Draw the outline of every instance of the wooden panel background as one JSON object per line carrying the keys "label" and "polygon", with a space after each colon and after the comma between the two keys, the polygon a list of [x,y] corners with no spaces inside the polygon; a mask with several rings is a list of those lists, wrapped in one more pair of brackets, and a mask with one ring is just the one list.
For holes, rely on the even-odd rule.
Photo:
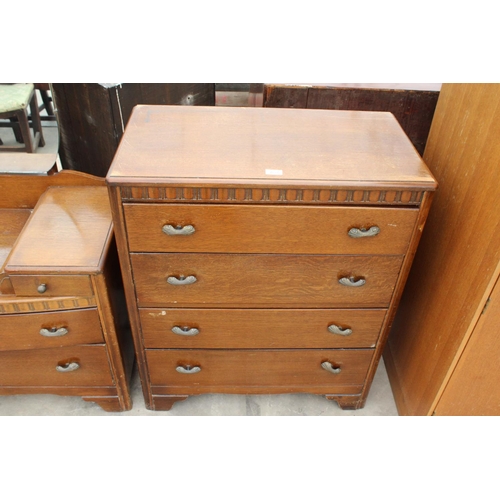
{"label": "wooden panel background", "polygon": [[[500,212],[497,205],[500,194],[500,88],[500,84],[445,84],[442,88],[424,157],[425,161],[437,179],[439,184],[429,216],[388,342],[384,357],[400,414],[430,415],[480,315],[497,277],[500,258]],[[490,368],[497,370],[496,364]]]}

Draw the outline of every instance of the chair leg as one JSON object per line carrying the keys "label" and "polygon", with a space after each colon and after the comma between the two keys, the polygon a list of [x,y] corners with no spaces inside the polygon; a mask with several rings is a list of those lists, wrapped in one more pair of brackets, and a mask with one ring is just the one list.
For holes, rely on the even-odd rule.
{"label": "chair leg", "polygon": [[39,89],[40,94],[46,111],[49,116],[54,116],[54,112],[51,99],[49,96],[47,91],[42,89]]}
{"label": "chair leg", "polygon": [[34,153],[34,142],[31,133],[29,124],[28,119],[27,109],[25,108],[17,112],[16,114],[24,141],[25,147],[26,152],[30,153]]}
{"label": "chair leg", "polygon": [[[30,104],[31,114],[33,126],[33,130],[35,139],[35,150],[37,146],[44,147],[45,143],[43,136],[41,122],[38,107],[36,92],[34,92]],[[37,133],[39,133],[39,141],[37,141]]]}
{"label": "chair leg", "polygon": [[18,120],[16,117],[9,118],[9,119],[12,125],[12,130],[14,134],[17,143],[24,143],[23,136],[21,132]]}

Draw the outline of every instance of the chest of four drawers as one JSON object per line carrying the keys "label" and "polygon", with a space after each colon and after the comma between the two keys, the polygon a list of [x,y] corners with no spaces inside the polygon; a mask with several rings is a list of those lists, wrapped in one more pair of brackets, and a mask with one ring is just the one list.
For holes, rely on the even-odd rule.
{"label": "chest of four drawers", "polygon": [[146,407],[164,411],[187,396],[212,392],[246,394],[304,392],[324,395],[345,408],[359,408],[364,405],[424,223],[435,181],[390,113],[337,112],[333,111],[136,106],[107,177],[123,274]]}

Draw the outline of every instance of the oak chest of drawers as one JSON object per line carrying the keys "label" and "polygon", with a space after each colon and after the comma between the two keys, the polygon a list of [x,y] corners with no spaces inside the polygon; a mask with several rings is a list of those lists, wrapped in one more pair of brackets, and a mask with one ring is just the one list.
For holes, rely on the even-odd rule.
{"label": "oak chest of drawers", "polygon": [[250,394],[300,392],[320,394],[337,401],[342,408],[363,407],[426,219],[436,182],[392,115],[383,113],[283,109],[153,106],[136,106],[107,177],[119,251],[146,407],[162,411],[188,396],[211,392]]}
{"label": "oak chest of drawers", "polygon": [[[26,208],[26,201],[19,201],[24,195],[12,196],[11,208],[0,208],[0,395],[25,394],[50,394],[78,396],[98,404],[106,411],[123,411],[132,408],[129,386],[133,362],[133,352],[117,254],[107,190],[102,181],[64,172],[45,178],[32,177],[0,176],[0,180],[6,189],[5,197],[9,199],[8,185],[15,189],[26,183],[28,197],[46,184],[51,185],[41,196],[33,210]],[[90,184],[98,185],[78,185],[79,182]]]}

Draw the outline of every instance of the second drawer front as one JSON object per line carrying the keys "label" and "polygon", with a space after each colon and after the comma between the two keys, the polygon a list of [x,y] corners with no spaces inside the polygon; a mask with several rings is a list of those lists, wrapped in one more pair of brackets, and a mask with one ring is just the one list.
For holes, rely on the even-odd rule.
{"label": "second drawer front", "polygon": [[39,297],[48,296],[92,296],[93,292],[90,277],[87,275],[11,275],[10,277],[16,296],[35,296]]}
{"label": "second drawer front", "polygon": [[[388,307],[403,258],[402,256],[326,256],[207,254],[131,254],[131,260],[139,305],[143,307],[182,306],[218,307],[225,305],[247,307],[257,306],[264,307],[280,306],[289,307],[339,308],[344,307]],[[352,277],[357,283],[361,278],[366,282],[363,286],[346,286],[339,283],[342,277]],[[197,280],[193,283],[177,285],[168,283],[168,277],[174,278],[174,283],[187,279],[186,283],[192,281],[191,276]]]}
{"label": "second drawer front", "polygon": [[[106,347],[102,345],[98,346],[80,346],[32,350],[0,352],[0,386],[55,386],[59,387],[82,386],[113,386],[113,381],[107,354]],[[72,368],[71,362],[77,364],[77,369],[63,372],[58,371],[55,367]]]}
{"label": "second drawer front", "polygon": [[292,309],[288,310],[262,309],[139,309],[145,348],[316,348],[330,348],[375,347],[386,311],[382,310],[327,310],[323,309],[311,310]]}
{"label": "second drawer front", "polygon": [[[216,350],[145,350],[150,374],[150,378],[152,386],[169,386],[175,394],[178,389],[177,394],[205,392],[218,388],[231,387],[264,387],[268,386],[285,387],[295,391],[307,391],[311,388],[323,387],[326,393],[342,392],[341,387],[358,386],[363,384],[374,350],[317,350],[234,350],[230,351]],[[332,373],[321,367],[323,362],[329,363],[339,373]],[[178,367],[195,372],[193,373],[179,373]]]}
{"label": "second drawer front", "polygon": [[89,309],[61,311],[42,313],[33,313],[10,315],[0,315],[0,351],[26,349],[57,347],[70,345],[103,343],[104,341],[97,309]]}

